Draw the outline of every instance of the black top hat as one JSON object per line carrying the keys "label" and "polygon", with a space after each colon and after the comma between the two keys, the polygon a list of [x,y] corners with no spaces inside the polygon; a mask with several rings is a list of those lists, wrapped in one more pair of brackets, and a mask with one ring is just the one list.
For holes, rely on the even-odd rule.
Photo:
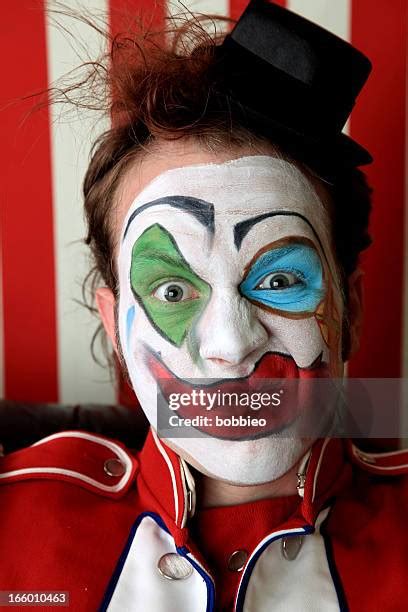
{"label": "black top hat", "polygon": [[354,167],[372,162],[372,157],[366,150],[342,132],[357,96],[366,81],[371,70],[371,63],[360,51],[328,31],[282,7],[264,0],[252,0],[231,32],[217,49],[217,69],[221,69],[229,95],[239,103],[247,118],[263,134],[268,135],[284,145],[322,173],[331,176],[344,167]]}

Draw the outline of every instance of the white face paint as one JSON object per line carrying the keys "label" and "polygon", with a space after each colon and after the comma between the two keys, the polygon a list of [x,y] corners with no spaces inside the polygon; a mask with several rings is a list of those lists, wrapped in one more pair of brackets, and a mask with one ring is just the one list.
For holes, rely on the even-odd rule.
{"label": "white face paint", "polygon": [[[309,180],[293,164],[268,156],[250,156],[223,163],[187,166],[166,171],[154,179],[132,202],[123,226],[118,262],[120,293],[118,317],[120,342],[133,387],[151,424],[156,428],[157,380],[162,374],[183,380],[195,378],[209,378],[219,381],[248,377],[256,370],[264,377],[296,377],[313,370],[312,376],[341,376],[340,324],[342,311],[341,294],[331,247],[328,213]],[[311,441],[270,432],[265,438],[223,440],[209,435],[203,438],[178,438],[171,441],[180,453],[209,475],[235,483],[256,484],[278,478],[294,465]]]}

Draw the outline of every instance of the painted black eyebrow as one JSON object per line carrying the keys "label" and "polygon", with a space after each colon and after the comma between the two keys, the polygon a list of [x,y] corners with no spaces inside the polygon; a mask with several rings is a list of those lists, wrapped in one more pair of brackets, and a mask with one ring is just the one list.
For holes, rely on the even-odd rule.
{"label": "painted black eyebrow", "polygon": [[242,221],[234,225],[234,243],[238,251],[240,249],[243,240],[251,228],[256,224],[267,218],[278,216],[294,216],[300,218],[305,221],[312,231],[323,253],[327,259],[322,243],[314,227],[306,217],[299,213],[291,211],[280,211],[276,212],[268,212]]}
{"label": "painted black eyebrow", "polygon": [[214,216],[214,205],[204,200],[187,196],[175,196],[162,197],[145,204],[133,212],[129,219],[124,232],[123,239],[124,240],[131,224],[136,216],[148,208],[153,206],[166,204],[185,211],[194,216],[200,223],[206,227],[211,234],[214,234],[215,229]]}

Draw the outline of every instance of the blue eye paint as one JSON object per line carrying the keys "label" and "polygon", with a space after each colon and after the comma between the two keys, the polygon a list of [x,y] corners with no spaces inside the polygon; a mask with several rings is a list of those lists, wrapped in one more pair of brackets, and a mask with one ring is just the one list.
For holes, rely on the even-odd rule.
{"label": "blue eye paint", "polygon": [[[240,285],[239,289],[242,295],[253,301],[274,309],[293,313],[308,312],[314,312],[324,295],[323,278],[323,273],[321,261],[315,249],[303,243],[291,244],[265,252],[256,260],[248,272],[246,277]],[[274,273],[289,273],[294,275],[298,282],[290,286],[279,289],[258,288],[266,276]]]}
{"label": "blue eye paint", "polygon": [[131,306],[128,310],[127,312],[126,323],[126,336],[127,348],[129,348],[129,343],[131,330],[133,323],[135,315],[135,306]]}

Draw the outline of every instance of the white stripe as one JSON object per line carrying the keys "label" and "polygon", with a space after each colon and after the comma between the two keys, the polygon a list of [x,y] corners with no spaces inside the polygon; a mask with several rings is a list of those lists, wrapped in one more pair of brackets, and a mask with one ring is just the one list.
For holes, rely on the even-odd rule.
{"label": "white stripe", "polygon": [[[183,517],[181,525],[182,528],[186,526],[187,520],[189,513],[192,518],[195,514],[196,508],[196,493],[195,482],[187,463],[184,459],[180,457],[180,468],[182,473],[181,476],[183,485],[184,497],[185,500]],[[188,504],[191,499],[191,509],[189,509]],[[190,499],[188,496],[190,493]]]}
{"label": "white stripe", "polygon": [[[175,26],[177,23],[177,17],[188,16],[191,11],[191,13],[216,16],[221,16],[225,17],[229,16],[229,0],[167,0],[167,14],[173,18]],[[227,29],[227,21],[223,25],[220,21],[216,26],[215,32],[218,34]],[[210,22],[204,22],[203,25],[210,33],[214,34],[214,28]]]}
{"label": "white stripe", "polygon": [[393,457],[391,456],[397,457],[404,454],[408,452],[407,449],[402,449],[393,451],[373,453],[365,451],[361,451],[359,448],[354,445],[352,445],[354,453],[358,455],[359,456],[363,456],[371,458],[378,457],[380,458],[385,457]]}
{"label": "white stripe", "polygon": [[[185,469],[186,464],[184,460],[180,457],[180,475],[183,488],[183,496],[185,501],[184,506],[183,517],[182,517],[180,526],[183,528],[186,526],[188,515],[188,501],[187,484],[186,486],[187,479]],[[192,497],[192,492],[191,495]]]}
{"label": "white stripe", "polygon": [[163,457],[166,463],[170,473],[172,483],[174,500],[175,512],[175,522],[178,526],[179,510],[179,506],[177,486],[176,482],[175,473],[173,467],[169,458],[166,452],[157,435],[156,431],[152,427],[152,431],[155,442],[159,451]]}
{"label": "white stripe", "polygon": [[[386,471],[390,471],[408,468],[408,464],[399,464],[392,466],[382,466],[377,464],[375,457],[380,458],[384,456],[397,456],[407,454],[407,449],[384,453],[369,453],[361,451],[354,445],[352,445],[353,455],[363,464],[373,468],[375,470]],[[367,461],[364,461],[364,458],[367,458]]]}
{"label": "white stripe", "polygon": [[346,41],[350,41],[351,23],[350,25],[351,5],[351,0],[288,0],[287,5],[289,9],[332,32]]}
{"label": "white stripe", "polygon": [[107,448],[117,455],[118,459],[125,465],[125,472],[118,483],[111,486],[105,485],[85,475],[75,471],[54,467],[25,468],[0,474],[0,479],[9,478],[15,476],[46,473],[62,475],[71,477],[86,483],[106,492],[115,493],[122,490],[128,482],[132,471],[132,462],[127,453],[119,446],[109,440],[100,438],[83,432],[64,432],[53,434],[31,445],[36,446],[44,444],[55,439],[70,438],[79,438],[91,441]]}
{"label": "white stripe", "polygon": [[[288,0],[287,4],[287,8],[306,18],[337,35],[344,40],[351,41],[351,4],[352,0]],[[347,122],[343,131],[349,134],[349,122]]]}
{"label": "white stripe", "polygon": [[[315,473],[313,485],[312,499],[312,503],[314,501],[316,492],[317,480],[320,470],[322,464],[323,458],[326,448],[330,441],[330,438],[326,438],[323,444],[321,449],[319,458]],[[307,479],[307,475],[306,473],[306,477]]]}
{"label": "white stripe", "polygon": [[115,485],[111,486],[105,485],[87,476],[75,471],[54,467],[45,468],[46,467],[30,468],[15,470],[1,474],[0,475],[0,479],[4,479],[14,477],[14,476],[42,474],[52,474],[70,477],[88,484],[102,491],[106,492],[115,493],[123,489],[128,479],[128,477],[124,483],[123,479]]}
{"label": "white stripe", "polygon": [[[90,352],[91,339],[96,327],[96,320],[76,300],[81,301],[81,283],[89,268],[88,249],[81,244],[85,234],[83,219],[81,188],[82,181],[88,162],[90,147],[96,136],[108,126],[105,122],[99,122],[96,113],[86,113],[65,108],[54,106],[51,110],[51,138],[54,214],[55,224],[55,250],[57,281],[57,326],[60,403],[82,403],[86,402],[113,403],[115,396],[107,371],[93,362]],[[54,81],[89,58],[96,58],[103,50],[103,38],[89,27],[65,16],[58,15],[59,29],[49,21],[47,25],[47,36],[49,80]],[[72,0],[64,3],[75,10],[80,6],[94,14],[107,10],[107,0],[81,0],[80,4]],[[48,0],[48,9],[52,10],[54,0]],[[72,35],[67,35],[63,28],[67,29]]]}

